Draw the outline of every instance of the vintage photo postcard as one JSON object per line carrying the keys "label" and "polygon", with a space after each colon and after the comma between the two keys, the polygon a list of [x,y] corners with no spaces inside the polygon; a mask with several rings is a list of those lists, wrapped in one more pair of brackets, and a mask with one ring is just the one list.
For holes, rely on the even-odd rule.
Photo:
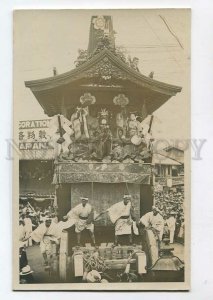
{"label": "vintage photo postcard", "polygon": [[188,290],[190,286],[190,153],[189,149],[190,135],[190,9],[136,9],[129,10],[14,10],[14,138],[12,146],[14,163],[13,214],[13,290],[151,290]]}

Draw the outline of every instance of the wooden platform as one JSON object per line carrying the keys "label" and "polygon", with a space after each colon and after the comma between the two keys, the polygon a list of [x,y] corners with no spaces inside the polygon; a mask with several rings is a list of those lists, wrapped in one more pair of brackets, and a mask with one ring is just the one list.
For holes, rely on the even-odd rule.
{"label": "wooden platform", "polygon": [[77,250],[77,252],[81,251],[84,253],[88,252],[92,254],[93,253],[96,251],[98,251],[99,255],[106,260],[127,259],[132,252],[136,250],[141,251],[142,251],[142,246],[140,245],[119,246],[114,246],[113,243],[100,243],[102,244],[98,247],[94,247],[89,243],[88,243],[84,246],[86,247],[76,247],[76,246],[72,248],[73,254],[75,254]]}

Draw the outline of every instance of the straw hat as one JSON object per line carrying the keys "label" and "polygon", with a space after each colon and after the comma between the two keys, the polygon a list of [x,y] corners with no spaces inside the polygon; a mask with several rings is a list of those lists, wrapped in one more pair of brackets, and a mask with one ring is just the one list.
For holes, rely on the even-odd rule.
{"label": "straw hat", "polygon": [[27,266],[23,267],[21,273],[20,271],[20,275],[25,276],[25,275],[29,275],[29,274],[33,273],[33,272],[30,267],[29,265],[25,265]]}
{"label": "straw hat", "polygon": [[91,283],[100,282],[101,280],[101,276],[99,272],[95,270],[90,271],[87,275],[86,280],[87,278],[87,282]]}

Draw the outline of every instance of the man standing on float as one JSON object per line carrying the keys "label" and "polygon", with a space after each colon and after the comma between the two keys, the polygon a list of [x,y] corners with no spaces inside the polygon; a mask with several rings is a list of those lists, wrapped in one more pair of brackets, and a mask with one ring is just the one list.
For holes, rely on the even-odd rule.
{"label": "man standing on float", "polygon": [[109,214],[110,219],[113,224],[115,224],[115,245],[118,245],[119,241],[119,237],[124,236],[128,236],[129,240],[129,243],[132,244],[132,229],[133,221],[135,221],[135,218],[134,209],[131,202],[131,195],[128,194],[123,196],[123,201],[121,201],[113,205],[107,210]]}
{"label": "man standing on float", "polygon": [[68,228],[72,225],[75,224],[75,231],[77,235],[77,244],[80,245],[81,239],[81,233],[85,228],[89,231],[92,241],[93,245],[95,245],[94,226],[93,220],[94,218],[94,210],[90,204],[88,203],[89,199],[86,197],[81,197],[81,203],[79,204],[68,212],[66,216],[64,216],[64,219],[69,219],[66,223],[70,222],[70,226],[69,225],[65,228]]}

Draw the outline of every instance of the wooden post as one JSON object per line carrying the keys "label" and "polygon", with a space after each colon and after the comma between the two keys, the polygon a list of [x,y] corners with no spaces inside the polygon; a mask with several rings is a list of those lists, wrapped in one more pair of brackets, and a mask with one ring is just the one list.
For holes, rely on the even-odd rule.
{"label": "wooden post", "polygon": [[152,210],[153,200],[153,189],[152,191],[153,186],[150,184],[146,184],[148,185],[141,184],[140,187],[140,216],[142,216],[148,212],[150,212]]}
{"label": "wooden post", "polygon": [[56,249],[56,244],[54,244],[56,243],[52,244],[52,250],[53,248],[52,253],[53,257],[52,258],[53,263],[52,266],[54,275],[58,273],[58,260],[56,254],[57,250]]}
{"label": "wooden post", "polygon": [[63,216],[64,216],[68,213],[71,208],[71,200],[70,202],[71,196],[71,191],[70,184],[61,184],[56,190],[57,201],[58,209],[58,213],[59,221],[63,220]]}
{"label": "wooden post", "polygon": [[66,281],[67,277],[67,264],[68,246],[68,233],[67,231],[63,231],[61,237],[60,249],[59,262],[59,276],[61,280],[62,281]]}
{"label": "wooden post", "polygon": [[62,96],[61,103],[61,114],[65,117],[67,118],[67,112],[65,100],[64,96]]}

